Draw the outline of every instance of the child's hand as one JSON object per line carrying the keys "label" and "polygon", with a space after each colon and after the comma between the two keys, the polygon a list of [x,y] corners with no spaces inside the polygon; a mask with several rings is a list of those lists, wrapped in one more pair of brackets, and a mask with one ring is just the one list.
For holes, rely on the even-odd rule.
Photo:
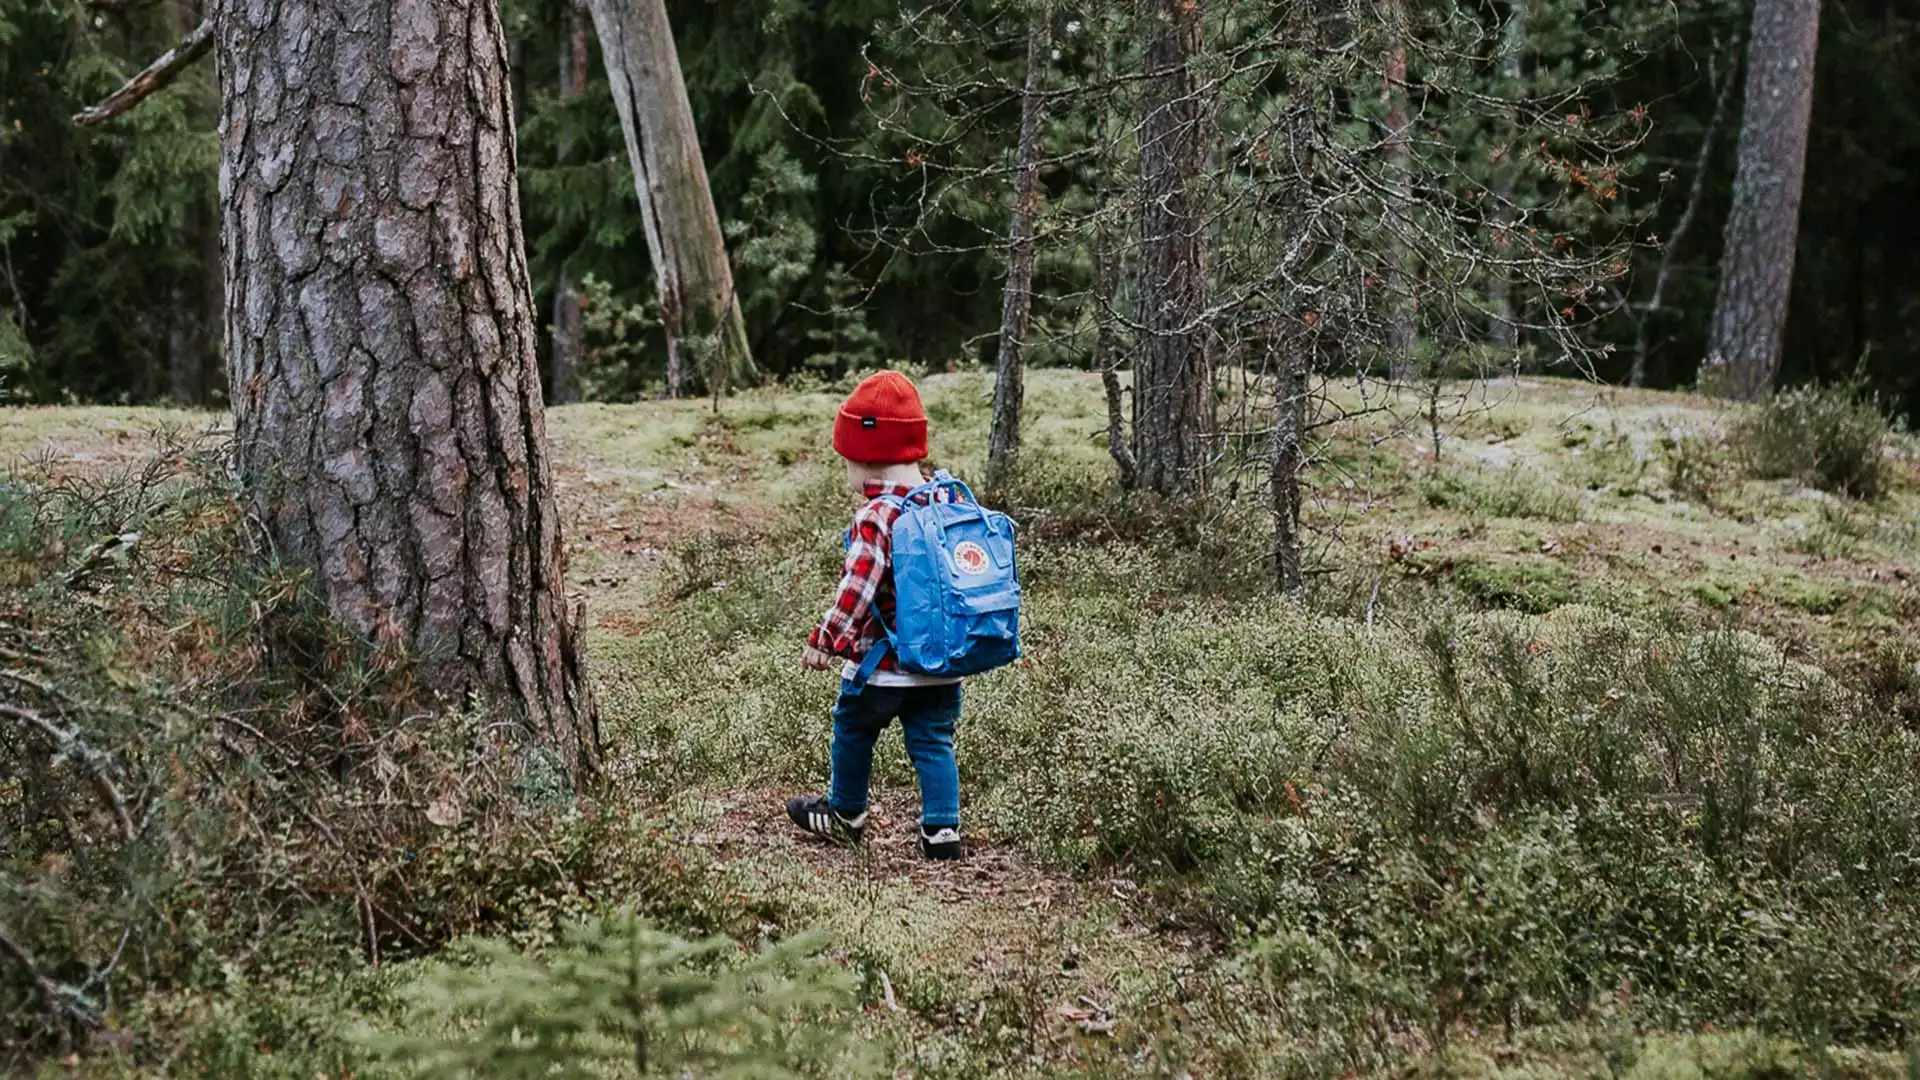
{"label": "child's hand", "polygon": [[803,669],[813,671],[822,671],[831,669],[836,659],[829,653],[809,645],[804,651],[801,662]]}

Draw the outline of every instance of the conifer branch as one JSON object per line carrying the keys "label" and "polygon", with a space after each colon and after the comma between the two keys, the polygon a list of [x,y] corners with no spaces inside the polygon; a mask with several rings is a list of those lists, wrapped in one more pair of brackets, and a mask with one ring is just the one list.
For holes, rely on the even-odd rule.
{"label": "conifer branch", "polygon": [[214,41],[213,19],[208,18],[183,37],[179,43],[103,100],[75,115],[72,122],[84,126],[97,125],[129,111],[154,93],[169,85],[179,74],[209,51]]}

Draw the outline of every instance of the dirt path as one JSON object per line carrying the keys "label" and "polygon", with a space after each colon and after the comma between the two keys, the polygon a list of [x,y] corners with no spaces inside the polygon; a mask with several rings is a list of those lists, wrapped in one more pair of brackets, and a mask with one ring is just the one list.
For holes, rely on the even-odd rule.
{"label": "dirt path", "polygon": [[920,1053],[930,1040],[993,1050],[1001,1064],[1039,1070],[1112,1052],[1142,1012],[1178,997],[1178,982],[1205,960],[1200,944],[1157,927],[1155,910],[1127,879],[1115,876],[1080,877],[1036,865],[1019,852],[974,839],[966,860],[936,864],[919,858],[915,842],[915,803],[912,791],[877,790],[868,842],[853,850],[809,838],[787,823],[777,792],[708,790],[688,794],[675,801],[676,831],[735,886],[793,912],[795,925],[767,929],[783,933],[810,927],[828,931],[844,961],[867,981],[868,1019],[878,1033]]}

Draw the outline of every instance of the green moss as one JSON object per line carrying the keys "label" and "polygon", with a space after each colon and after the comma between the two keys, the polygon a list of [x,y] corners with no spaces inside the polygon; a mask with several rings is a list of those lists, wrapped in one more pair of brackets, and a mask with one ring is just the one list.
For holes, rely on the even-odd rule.
{"label": "green moss", "polygon": [[1456,510],[1472,519],[1519,518],[1565,523],[1579,520],[1581,515],[1580,501],[1576,494],[1521,468],[1502,470],[1447,471],[1429,479],[1422,490],[1425,500],[1430,507]]}
{"label": "green moss", "polygon": [[1815,615],[1831,615],[1841,610],[1852,592],[1846,583],[1811,579],[1793,572],[1770,579],[1764,588],[1770,599],[1782,605]]}
{"label": "green moss", "polygon": [[1533,556],[1468,558],[1455,564],[1452,573],[1453,580],[1466,594],[1485,605],[1541,614],[1573,602],[1575,594],[1575,577],[1566,567],[1548,558]]}
{"label": "green moss", "polygon": [[1735,600],[1735,592],[1725,584],[1717,580],[1705,579],[1689,583],[1686,589],[1687,593],[1706,606],[1723,610],[1733,607]]}

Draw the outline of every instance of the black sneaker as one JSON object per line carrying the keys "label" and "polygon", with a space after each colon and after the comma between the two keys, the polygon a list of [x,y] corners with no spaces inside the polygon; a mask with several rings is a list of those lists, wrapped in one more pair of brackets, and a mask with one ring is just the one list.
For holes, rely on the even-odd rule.
{"label": "black sneaker", "polygon": [[958,828],[949,826],[931,827],[922,825],[919,830],[919,844],[922,855],[927,859],[944,861],[960,859],[962,852],[961,836]]}
{"label": "black sneaker", "polygon": [[848,817],[833,809],[825,795],[812,795],[789,800],[786,805],[789,818],[803,830],[833,842],[843,844],[856,844],[862,839],[868,814],[864,811],[855,817]]}

